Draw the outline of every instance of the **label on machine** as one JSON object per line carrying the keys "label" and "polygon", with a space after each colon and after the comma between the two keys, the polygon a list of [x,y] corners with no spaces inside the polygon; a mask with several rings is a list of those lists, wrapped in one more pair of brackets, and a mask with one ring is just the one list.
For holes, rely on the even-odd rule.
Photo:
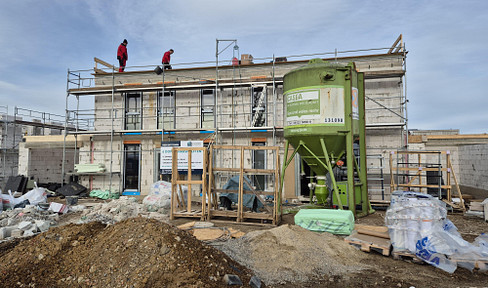
{"label": "label on machine", "polygon": [[319,87],[321,88],[299,90],[286,94],[286,125],[288,126],[312,124],[324,124],[333,126],[338,125],[343,125],[345,122],[345,114],[344,87]]}

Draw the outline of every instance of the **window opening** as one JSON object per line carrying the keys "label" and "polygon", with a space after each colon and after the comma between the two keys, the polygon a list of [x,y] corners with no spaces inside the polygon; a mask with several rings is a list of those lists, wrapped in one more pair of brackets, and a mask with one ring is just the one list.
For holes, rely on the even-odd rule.
{"label": "window opening", "polygon": [[251,92],[252,96],[252,118],[251,127],[262,127],[266,125],[267,102],[266,87],[260,86],[256,87],[253,87]]}
{"label": "window opening", "polygon": [[158,91],[157,95],[158,95],[158,124],[158,129],[175,129],[175,122],[176,118],[175,111],[175,90],[169,91],[164,91],[164,98],[162,91]]}
{"label": "window opening", "polygon": [[125,130],[138,130],[142,129],[142,92],[132,92],[130,93],[126,93],[125,118]]}
{"label": "window opening", "polygon": [[215,94],[215,90],[211,89],[202,89],[201,92],[201,128],[210,129],[214,128],[214,112]]}
{"label": "window opening", "polygon": [[[252,157],[252,168],[255,169],[265,169],[266,167],[266,150],[253,150]],[[265,175],[258,175],[254,174],[256,175],[252,175],[252,185],[256,187],[257,190],[265,191],[266,180]],[[254,142],[253,141],[252,146],[265,146],[265,142]]]}

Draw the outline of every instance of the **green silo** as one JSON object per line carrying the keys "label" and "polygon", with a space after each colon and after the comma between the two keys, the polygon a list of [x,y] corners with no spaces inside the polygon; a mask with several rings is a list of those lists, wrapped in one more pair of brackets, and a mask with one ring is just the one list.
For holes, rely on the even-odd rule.
{"label": "green silo", "polygon": [[[282,184],[284,177],[284,173],[296,152],[308,164],[315,175],[317,180],[315,194],[319,204],[323,204],[327,199],[329,192],[326,184],[333,189],[333,203],[342,209],[345,205],[356,214],[356,206],[360,206],[363,213],[367,214],[369,210],[369,204],[366,179],[365,112],[364,105],[364,74],[357,71],[353,62],[345,66],[340,64],[326,62],[320,59],[313,59],[305,66],[291,71],[285,74],[283,81],[285,105],[284,125],[285,149],[285,159],[283,163]],[[347,169],[347,181],[337,183],[333,171],[339,160],[344,159]],[[294,148],[294,154],[287,160],[288,150],[290,143]],[[354,154],[354,145],[359,147],[359,160]]]}

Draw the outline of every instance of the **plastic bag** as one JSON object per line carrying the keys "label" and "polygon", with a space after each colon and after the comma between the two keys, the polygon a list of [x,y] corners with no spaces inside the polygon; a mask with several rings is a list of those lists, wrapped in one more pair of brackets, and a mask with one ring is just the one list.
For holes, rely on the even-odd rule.
{"label": "plastic bag", "polygon": [[17,203],[10,190],[9,189],[8,194],[0,194],[1,196],[3,209],[5,210],[10,209],[14,209],[14,206],[19,203]]}
{"label": "plastic bag", "polygon": [[147,195],[143,200],[143,203],[147,210],[151,212],[157,211],[161,208],[165,208],[166,209],[170,208],[171,203],[171,199],[167,196],[155,194],[151,195]]}
{"label": "plastic bag", "polygon": [[[169,209],[171,204],[171,188],[172,190],[171,182],[161,181],[157,181],[151,185],[150,191],[148,195],[143,199],[143,203],[148,211],[158,211],[160,208]],[[183,196],[186,202],[188,190],[186,186],[181,186],[183,191]]]}
{"label": "plastic bag", "polygon": [[24,201],[27,200],[29,201],[30,205],[34,205],[34,206],[40,203],[46,203],[47,201],[47,193],[45,188],[40,188],[36,187],[25,194],[18,198],[17,197],[19,203]]}

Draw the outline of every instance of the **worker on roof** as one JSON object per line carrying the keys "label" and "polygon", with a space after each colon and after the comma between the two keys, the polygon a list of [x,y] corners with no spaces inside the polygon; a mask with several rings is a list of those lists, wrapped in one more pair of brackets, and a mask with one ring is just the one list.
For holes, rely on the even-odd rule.
{"label": "worker on roof", "polygon": [[128,42],[125,38],[122,43],[119,45],[117,53],[117,58],[119,62],[119,72],[124,72],[125,66],[126,66],[126,62],[128,59],[128,55],[126,45],[127,47]]}
{"label": "worker on roof", "polygon": [[166,69],[172,69],[171,65],[170,64],[171,54],[175,53],[173,49],[169,49],[171,50],[166,51],[163,56],[162,60],[163,68]]}

